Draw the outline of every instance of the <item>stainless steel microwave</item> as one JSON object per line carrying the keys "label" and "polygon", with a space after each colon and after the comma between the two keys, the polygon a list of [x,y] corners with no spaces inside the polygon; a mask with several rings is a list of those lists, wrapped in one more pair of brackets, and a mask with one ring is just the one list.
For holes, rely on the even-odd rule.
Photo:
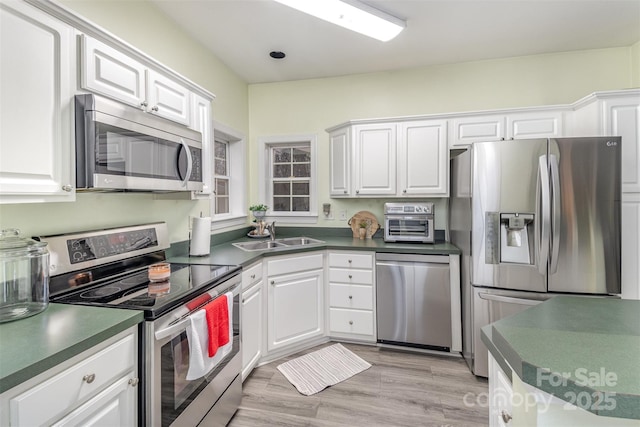
{"label": "stainless steel microwave", "polygon": [[201,191],[203,187],[202,163],[203,159],[201,134],[195,131],[140,110],[91,94],[84,94],[75,96],[76,168],[76,185],[78,191],[87,190],[170,191]]}

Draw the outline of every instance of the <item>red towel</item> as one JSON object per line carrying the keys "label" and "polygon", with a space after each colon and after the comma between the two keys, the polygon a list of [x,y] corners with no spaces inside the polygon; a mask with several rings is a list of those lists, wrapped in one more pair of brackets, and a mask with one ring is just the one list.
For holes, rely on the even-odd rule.
{"label": "red towel", "polygon": [[209,357],[213,357],[216,353],[219,347],[226,345],[229,341],[229,316],[228,303],[226,295],[222,295],[206,305],[204,308],[206,313],[206,317],[208,328],[209,338],[208,353]]}
{"label": "red towel", "polygon": [[199,307],[208,301],[212,299],[210,295],[206,293],[201,295],[195,299],[187,303],[186,302],[186,307],[191,311],[192,311]]}

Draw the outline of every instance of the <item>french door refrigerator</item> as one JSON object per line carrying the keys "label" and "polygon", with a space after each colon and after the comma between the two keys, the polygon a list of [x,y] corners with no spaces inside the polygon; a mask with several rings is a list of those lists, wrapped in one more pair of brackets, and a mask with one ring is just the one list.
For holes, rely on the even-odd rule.
{"label": "french door refrigerator", "polygon": [[488,376],[487,350],[480,338],[481,327],[559,294],[580,294],[596,296],[609,296],[621,293],[620,200],[621,137],[590,137],[496,141],[474,143],[469,149],[451,160],[451,195],[449,203],[450,240],[462,250],[461,268],[463,324],[463,355],[475,375]]}

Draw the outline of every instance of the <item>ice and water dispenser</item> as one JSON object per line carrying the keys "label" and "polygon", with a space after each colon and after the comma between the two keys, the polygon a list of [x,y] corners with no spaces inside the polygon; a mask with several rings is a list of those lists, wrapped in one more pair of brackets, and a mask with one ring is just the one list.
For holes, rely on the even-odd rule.
{"label": "ice and water dispenser", "polygon": [[524,213],[508,213],[486,212],[486,263],[491,264],[507,263],[518,264],[528,264],[530,265],[535,263],[534,247],[534,214]]}

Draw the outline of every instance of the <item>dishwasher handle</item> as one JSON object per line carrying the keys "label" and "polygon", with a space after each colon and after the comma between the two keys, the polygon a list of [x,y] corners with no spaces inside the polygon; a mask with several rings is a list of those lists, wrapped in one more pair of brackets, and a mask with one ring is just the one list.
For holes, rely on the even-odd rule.
{"label": "dishwasher handle", "polygon": [[387,261],[395,263],[403,262],[406,263],[424,263],[445,264],[449,264],[449,255],[420,255],[412,254],[390,253],[378,253],[376,256],[376,264],[378,265],[382,264],[381,262]]}

